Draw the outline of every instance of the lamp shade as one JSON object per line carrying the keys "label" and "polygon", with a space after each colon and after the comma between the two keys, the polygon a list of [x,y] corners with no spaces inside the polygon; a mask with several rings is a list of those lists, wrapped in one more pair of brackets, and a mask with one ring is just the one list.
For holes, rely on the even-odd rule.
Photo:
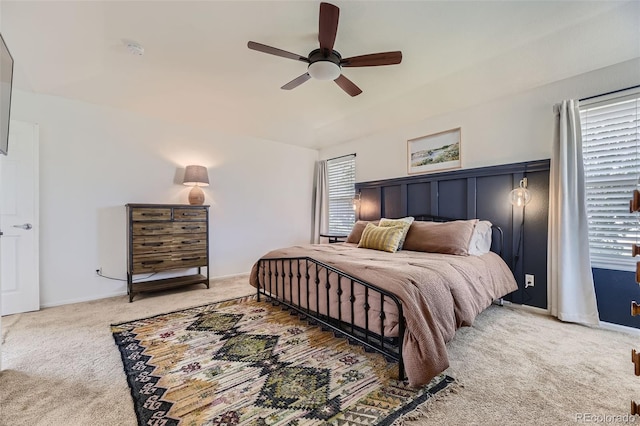
{"label": "lamp shade", "polygon": [[360,205],[361,197],[361,193],[356,193],[358,194],[355,194],[352,200],[352,206],[354,211],[358,211],[357,210]]}
{"label": "lamp shade", "polygon": [[186,167],[183,182],[184,185],[191,186],[209,186],[209,179],[207,169],[206,167],[197,165],[190,165]]}
{"label": "lamp shade", "polygon": [[531,194],[527,187],[527,178],[523,178],[520,182],[519,187],[511,191],[509,195],[511,204],[517,207],[523,207],[527,205],[531,200]]}

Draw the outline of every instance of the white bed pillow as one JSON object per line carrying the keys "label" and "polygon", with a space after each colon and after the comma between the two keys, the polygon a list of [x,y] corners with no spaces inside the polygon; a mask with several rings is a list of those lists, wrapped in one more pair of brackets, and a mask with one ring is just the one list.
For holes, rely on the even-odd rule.
{"label": "white bed pillow", "polygon": [[485,254],[489,252],[491,248],[492,236],[492,223],[488,221],[478,221],[475,226],[471,237],[468,251],[469,255],[473,255],[477,256]]}

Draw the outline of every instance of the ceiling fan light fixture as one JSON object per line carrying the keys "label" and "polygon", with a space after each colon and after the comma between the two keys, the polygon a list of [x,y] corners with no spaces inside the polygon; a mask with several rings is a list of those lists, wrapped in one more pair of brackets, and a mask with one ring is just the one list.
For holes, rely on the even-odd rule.
{"label": "ceiling fan light fixture", "polygon": [[398,51],[383,52],[354,56],[343,59],[340,53],[333,49],[337,32],[340,11],[338,7],[329,3],[322,2],[320,6],[318,40],[319,48],[312,50],[306,57],[301,55],[253,41],[247,43],[247,48],[276,56],[307,63],[309,68],[305,73],[295,78],[281,87],[282,90],[291,90],[299,86],[312,78],[318,80],[333,80],[344,92],[353,97],[362,93],[361,89],[344,75],[340,73],[342,67],[369,67],[399,64],[402,60],[402,52]]}
{"label": "ceiling fan light fixture", "polygon": [[311,63],[308,67],[308,72],[311,77],[318,80],[334,80],[340,76],[341,72],[341,67],[337,64],[333,62],[326,60],[322,60]]}

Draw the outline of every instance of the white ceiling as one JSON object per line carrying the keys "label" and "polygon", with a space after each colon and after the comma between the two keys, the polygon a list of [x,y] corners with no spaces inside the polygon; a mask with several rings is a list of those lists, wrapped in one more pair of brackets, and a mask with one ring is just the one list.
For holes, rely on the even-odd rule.
{"label": "white ceiling", "polygon": [[[470,1],[336,1],[341,13],[335,48],[344,57],[393,50],[403,51],[403,62],[396,66],[345,69],[343,73],[364,91],[352,99],[332,82],[311,80],[290,92],[279,87],[306,71],[306,64],[250,50],[246,46],[249,39],[305,56],[317,46],[319,1],[122,1],[42,2],[0,1],[0,27],[15,60],[15,85],[22,89],[125,109],[166,120],[314,148],[351,140],[381,130],[616,63],[640,56],[640,1],[580,1]],[[145,56],[132,56],[122,40],[135,40],[144,46]]]}

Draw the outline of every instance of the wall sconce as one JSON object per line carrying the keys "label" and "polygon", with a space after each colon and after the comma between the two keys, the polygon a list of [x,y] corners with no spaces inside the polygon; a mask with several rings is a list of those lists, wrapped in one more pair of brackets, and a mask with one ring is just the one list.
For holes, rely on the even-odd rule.
{"label": "wall sconce", "polygon": [[186,167],[183,182],[184,185],[193,187],[189,194],[189,204],[194,205],[202,205],[204,202],[204,194],[200,186],[209,186],[209,179],[206,167],[195,165],[190,165]]}
{"label": "wall sconce", "polygon": [[355,194],[352,200],[352,206],[354,211],[357,211],[360,205],[361,197],[361,193],[359,192],[356,194]]}
{"label": "wall sconce", "polygon": [[531,200],[531,194],[527,187],[527,178],[525,177],[520,180],[519,187],[511,191],[509,194],[510,201],[513,206],[519,207],[523,207],[527,205]]}

